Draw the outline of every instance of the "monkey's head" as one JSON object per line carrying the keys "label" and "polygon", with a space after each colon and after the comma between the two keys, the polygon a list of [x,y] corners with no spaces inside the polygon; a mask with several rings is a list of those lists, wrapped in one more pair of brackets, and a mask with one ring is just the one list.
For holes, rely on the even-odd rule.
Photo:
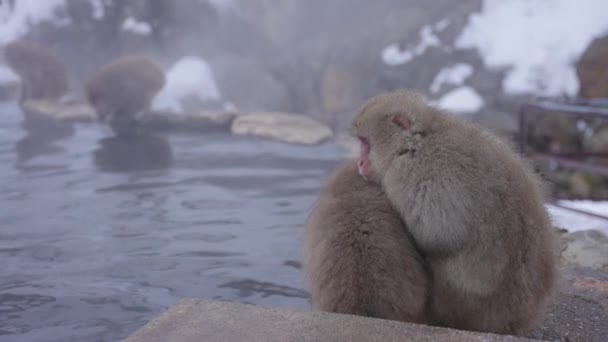
{"label": "monkey's head", "polygon": [[360,155],[358,163],[359,173],[363,178],[379,182],[383,175],[395,159],[401,157],[408,158],[413,157],[429,135],[433,133],[435,120],[438,116],[439,111],[429,106],[419,94],[408,91],[399,91],[374,97],[365,104],[354,119],[353,128],[353,133],[360,141]]}

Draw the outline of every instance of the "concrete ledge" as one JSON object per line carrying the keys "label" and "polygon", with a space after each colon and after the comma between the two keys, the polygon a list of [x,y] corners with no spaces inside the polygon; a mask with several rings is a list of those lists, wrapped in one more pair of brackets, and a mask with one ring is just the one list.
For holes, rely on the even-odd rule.
{"label": "concrete ledge", "polygon": [[128,342],[153,342],[170,341],[174,342],[229,341],[239,342],[244,341],[350,341],[354,342],[389,341],[482,341],[488,342],[501,341],[531,341],[527,339],[498,335],[477,333],[376,319],[347,315],[318,312],[296,311],[228,302],[193,299],[184,299],[164,314],[150,322],[126,340]]}

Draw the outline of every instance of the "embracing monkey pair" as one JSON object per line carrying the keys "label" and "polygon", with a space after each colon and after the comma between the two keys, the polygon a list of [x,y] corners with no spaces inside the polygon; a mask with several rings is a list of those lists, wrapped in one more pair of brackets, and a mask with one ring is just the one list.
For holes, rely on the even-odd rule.
{"label": "embracing monkey pair", "polygon": [[311,292],[313,309],[492,333],[524,335],[536,326],[542,318],[555,292],[558,258],[555,234],[544,206],[541,182],[528,164],[500,139],[476,125],[449,115],[429,105],[417,94],[405,90],[374,97],[365,104],[354,120],[353,129],[361,144],[359,161],[348,161],[338,169],[323,189],[307,222],[303,266]]}

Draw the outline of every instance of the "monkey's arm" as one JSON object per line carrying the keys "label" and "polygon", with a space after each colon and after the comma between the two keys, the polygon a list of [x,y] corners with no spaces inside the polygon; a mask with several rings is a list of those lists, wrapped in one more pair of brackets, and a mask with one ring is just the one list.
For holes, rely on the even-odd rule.
{"label": "monkey's arm", "polygon": [[[412,172],[389,172],[384,180],[386,192],[392,203],[411,230],[418,244],[425,250],[435,252],[439,254],[451,254],[463,249],[475,241],[476,237],[476,230],[473,226],[476,216],[475,199],[476,195],[467,185],[463,177],[469,177],[452,168],[435,168],[426,172],[418,172],[419,178]],[[423,169],[424,165],[418,164]],[[407,182],[404,177],[409,177]]]}

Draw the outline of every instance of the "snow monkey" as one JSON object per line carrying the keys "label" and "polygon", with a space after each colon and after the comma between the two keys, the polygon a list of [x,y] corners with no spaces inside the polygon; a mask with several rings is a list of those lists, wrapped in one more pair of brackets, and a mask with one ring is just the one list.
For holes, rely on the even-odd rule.
{"label": "snow monkey", "polygon": [[553,296],[557,271],[557,247],[554,232],[544,205],[540,181],[526,162],[517,155],[509,145],[475,124],[461,120],[427,104],[420,95],[406,90],[375,96],[365,104],[354,119],[353,129],[362,144],[358,163],[359,175],[380,184],[390,201],[404,221],[427,261],[432,282],[429,292],[429,311],[431,324],[466,330],[519,335],[525,334],[539,322]]}
{"label": "snow monkey", "polygon": [[421,323],[426,322],[427,276],[424,260],[416,248],[404,224],[378,185],[365,180],[358,175],[357,162],[353,159],[340,166],[323,189],[310,215],[306,225],[303,266],[311,292],[313,310],[359,315],[394,320]]}
{"label": "snow monkey", "polygon": [[69,80],[67,68],[63,62],[51,51],[41,46],[35,44],[22,41],[15,41],[8,44],[4,47],[4,55],[7,65],[21,78],[21,84],[20,103],[29,100],[37,100],[46,99],[57,100],[66,95],[69,89]]}
{"label": "snow monkey", "polygon": [[167,78],[162,68],[148,58],[135,56],[126,56],[118,59],[98,70],[86,83],[86,92],[88,101],[95,109],[100,120],[110,123],[114,129],[120,131],[120,127],[127,127],[136,123],[140,116],[149,112],[152,100],[165,84]]}

